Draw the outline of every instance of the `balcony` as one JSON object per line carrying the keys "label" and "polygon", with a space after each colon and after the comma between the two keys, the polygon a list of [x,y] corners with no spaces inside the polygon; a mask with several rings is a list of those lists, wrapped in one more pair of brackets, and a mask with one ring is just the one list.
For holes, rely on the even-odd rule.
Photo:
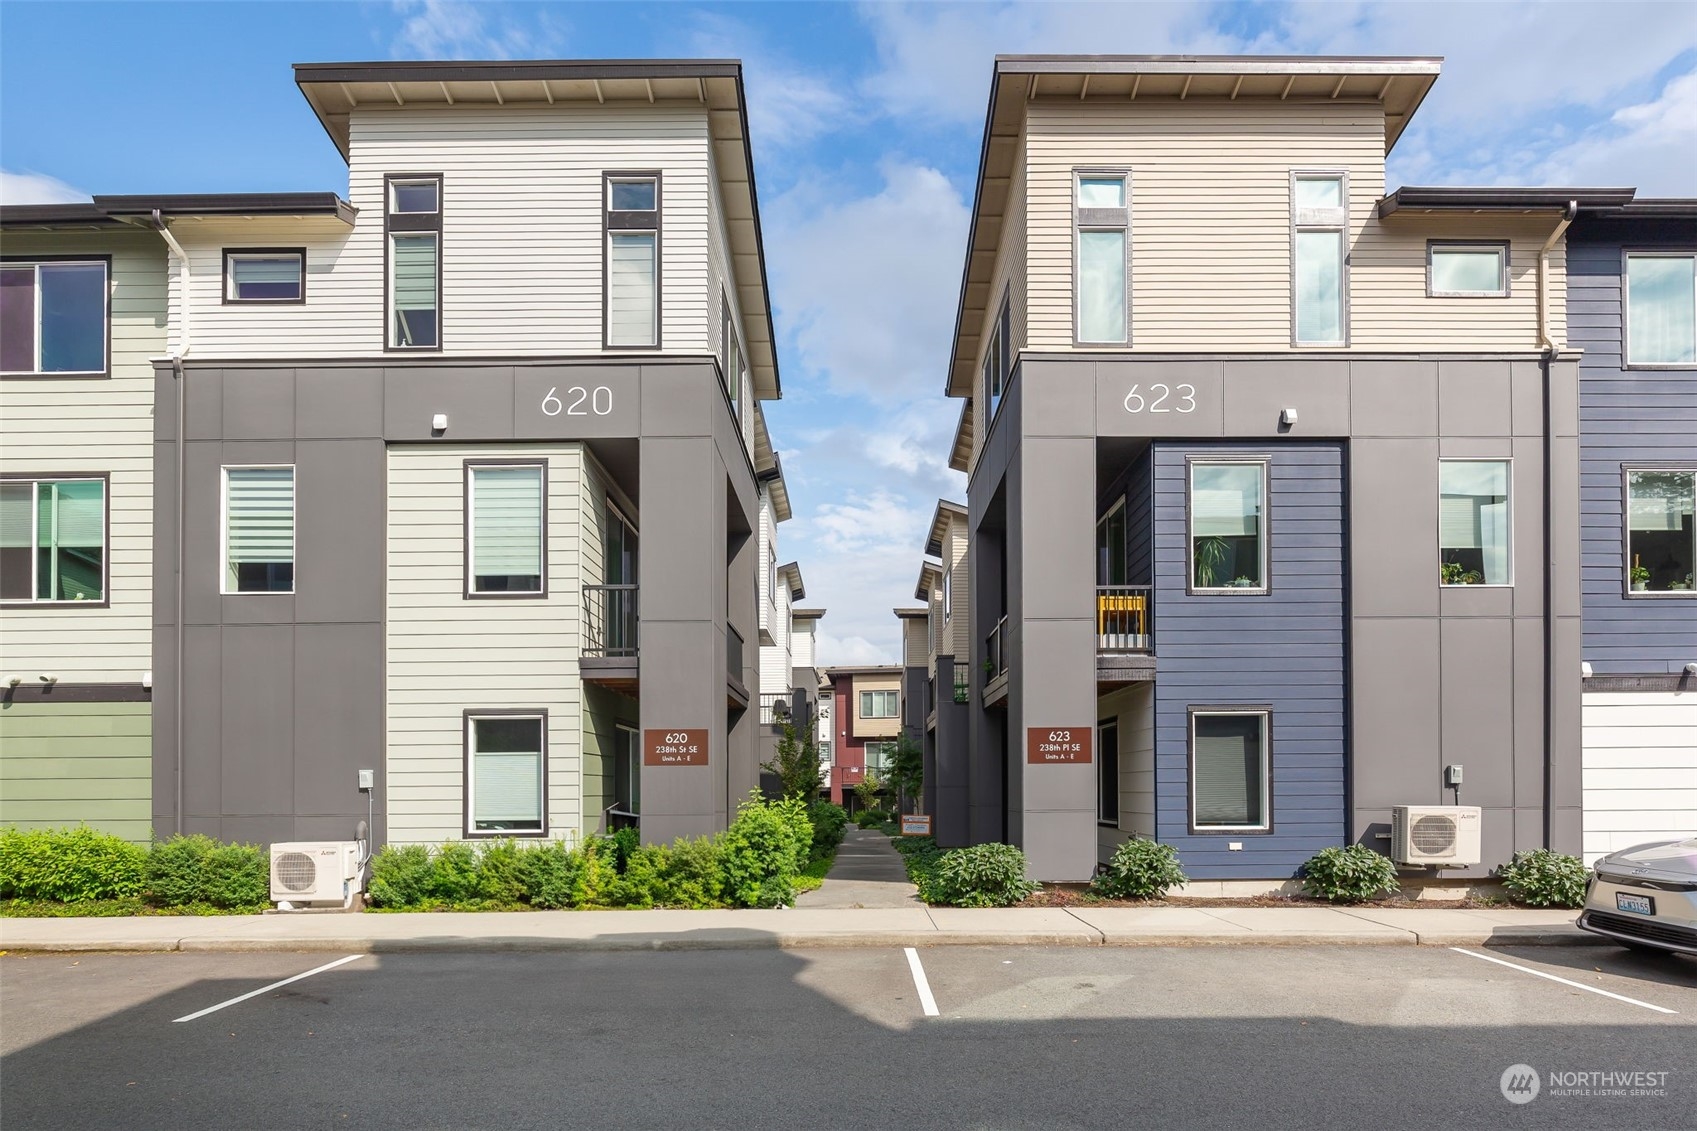
{"label": "balcony", "polygon": [[784,725],[792,721],[791,697],[790,693],[770,693],[759,696],[759,724],[764,727],[769,727],[776,733],[781,733]]}
{"label": "balcony", "polygon": [[1145,585],[1098,586],[1096,600],[1097,680],[1100,689],[1153,679],[1155,670],[1153,623],[1153,588]]}
{"label": "balcony", "polygon": [[1008,619],[1004,614],[986,639],[985,660],[985,684],[983,692],[983,703],[986,708],[1001,707],[1005,709],[1008,690],[1008,664],[1006,652],[1006,638],[1008,627]]}
{"label": "balcony", "polygon": [[751,700],[743,680],[745,642],[739,631],[727,623],[726,628],[726,684],[727,706],[736,709],[746,708]]}
{"label": "balcony", "polygon": [[633,696],[638,692],[639,587],[634,584],[588,585],[583,586],[584,634],[580,658],[580,671],[585,680]]}

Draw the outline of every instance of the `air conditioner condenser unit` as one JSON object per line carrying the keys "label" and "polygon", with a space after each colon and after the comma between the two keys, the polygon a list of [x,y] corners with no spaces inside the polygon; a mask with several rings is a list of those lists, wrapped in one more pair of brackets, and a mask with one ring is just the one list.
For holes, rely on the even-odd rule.
{"label": "air conditioner condenser unit", "polygon": [[1398,864],[1415,866],[1466,867],[1479,864],[1481,859],[1481,808],[1466,806],[1409,806],[1394,806],[1392,813],[1392,859]]}
{"label": "air conditioner condenser unit", "polygon": [[278,843],[270,845],[270,898],[282,907],[288,908],[313,905],[331,905],[350,906],[353,898],[363,890],[363,865],[361,847],[357,841],[340,842],[304,842]]}

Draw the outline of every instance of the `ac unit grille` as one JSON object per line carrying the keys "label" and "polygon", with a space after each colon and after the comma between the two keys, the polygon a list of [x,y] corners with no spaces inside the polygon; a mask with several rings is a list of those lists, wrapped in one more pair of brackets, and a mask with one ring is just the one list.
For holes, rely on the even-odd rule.
{"label": "ac unit grille", "polygon": [[275,883],[290,892],[304,892],[313,889],[316,883],[317,866],[312,857],[304,853],[296,852],[286,852],[276,858],[273,865]]}
{"label": "ac unit grille", "polygon": [[1410,834],[1410,845],[1415,851],[1424,855],[1445,855],[1454,851],[1457,839],[1457,829],[1455,819],[1446,816],[1428,815],[1419,818],[1414,822]]}

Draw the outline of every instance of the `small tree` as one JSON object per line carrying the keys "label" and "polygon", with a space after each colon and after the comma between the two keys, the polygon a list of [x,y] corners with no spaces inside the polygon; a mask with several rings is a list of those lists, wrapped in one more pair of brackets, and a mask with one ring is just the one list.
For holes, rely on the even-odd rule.
{"label": "small tree", "polygon": [[877,795],[885,788],[885,784],[874,772],[869,770],[863,776],[862,780],[854,786],[853,791],[859,803],[861,812],[877,807]]}
{"label": "small tree", "polygon": [[890,758],[888,773],[889,782],[897,789],[899,796],[905,800],[904,809],[918,802],[923,786],[923,747],[904,729]]}
{"label": "small tree", "polygon": [[785,721],[774,759],[761,766],[779,779],[782,796],[811,800],[817,795],[820,787],[819,755],[815,727],[807,726],[798,731],[793,721]]}

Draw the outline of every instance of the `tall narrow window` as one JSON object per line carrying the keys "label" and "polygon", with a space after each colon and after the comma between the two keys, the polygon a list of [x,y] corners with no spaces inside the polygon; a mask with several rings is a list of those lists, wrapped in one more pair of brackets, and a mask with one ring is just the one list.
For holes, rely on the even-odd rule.
{"label": "tall narrow window", "polygon": [[734,407],[740,403],[744,364],[735,314],[727,294],[721,293],[722,316],[722,344],[723,350],[721,378],[728,397]]}
{"label": "tall narrow window", "polygon": [[467,834],[541,835],[546,832],[545,804],[546,750],[545,744],[546,714],[507,713],[468,714],[466,783],[467,803]]}
{"label": "tall narrow window", "polygon": [[1628,470],[1627,569],[1628,592],[1691,595],[1694,591],[1694,564],[1697,560],[1697,469]]}
{"label": "tall narrow window", "polygon": [[490,595],[529,596],[546,595],[546,466],[541,464],[466,463],[467,561],[467,596]]}
{"label": "tall narrow window", "polygon": [[1267,589],[1265,521],[1267,464],[1260,462],[1215,462],[1193,461],[1190,465],[1190,497],[1192,590],[1214,592],[1261,592]]}
{"label": "tall narrow window", "polygon": [[293,593],[293,573],[295,553],[294,467],[226,467],[224,471],[223,592],[227,594],[258,592]]}
{"label": "tall narrow window", "polygon": [[1009,339],[1009,297],[1005,292],[999,314],[991,329],[991,334],[986,346],[983,367],[984,385],[990,408],[990,418],[994,418],[1011,376],[1011,353]]}
{"label": "tall narrow window", "polygon": [[616,724],[615,731],[614,785],[614,806],[624,813],[634,815],[640,814],[641,794],[641,765],[639,737],[636,728],[622,724]]}
{"label": "tall narrow window", "polygon": [[1508,461],[1478,460],[1442,460],[1440,466],[1439,534],[1440,548],[1440,582],[1446,585],[1511,585],[1511,539],[1510,470]]}
{"label": "tall narrow window", "polygon": [[605,175],[606,285],[606,346],[650,348],[660,345],[659,294],[660,177],[658,173],[610,174]]}
{"label": "tall narrow window", "polygon": [[1192,793],[1192,827],[1199,831],[1269,831],[1270,760],[1268,746],[1269,715],[1265,712],[1195,712],[1191,713]]}
{"label": "tall narrow window", "polygon": [[1697,364],[1697,254],[1630,254],[1626,258],[1627,364],[1688,366]]}
{"label": "tall narrow window", "polygon": [[442,180],[439,175],[387,177],[386,237],[388,244],[390,322],[388,344],[393,349],[440,349],[442,198]]}
{"label": "tall narrow window", "polygon": [[106,480],[88,479],[9,479],[0,483],[0,601],[11,603],[103,602],[106,590]]}
{"label": "tall narrow window", "polygon": [[1119,728],[1117,719],[1099,723],[1097,741],[1098,761],[1098,819],[1101,824],[1117,825],[1119,817]]}
{"label": "tall narrow window", "polygon": [[1346,245],[1349,218],[1347,177],[1340,173],[1297,173],[1292,176],[1293,324],[1293,345],[1337,346],[1346,344],[1347,298],[1347,258]]}
{"label": "tall narrow window", "polygon": [[73,374],[104,373],[107,368],[108,340],[108,259],[84,261],[61,260],[37,262],[6,261],[0,267],[0,371],[10,374]]}
{"label": "tall narrow window", "polygon": [[1098,586],[1118,586],[1128,584],[1127,541],[1125,501],[1123,497],[1115,501],[1107,514],[1097,521],[1097,564]]}
{"label": "tall narrow window", "polygon": [[1121,172],[1081,172],[1075,173],[1076,277],[1076,337],[1079,343],[1123,344],[1128,341],[1129,310],[1128,263],[1129,210],[1127,203],[1128,174]]}

